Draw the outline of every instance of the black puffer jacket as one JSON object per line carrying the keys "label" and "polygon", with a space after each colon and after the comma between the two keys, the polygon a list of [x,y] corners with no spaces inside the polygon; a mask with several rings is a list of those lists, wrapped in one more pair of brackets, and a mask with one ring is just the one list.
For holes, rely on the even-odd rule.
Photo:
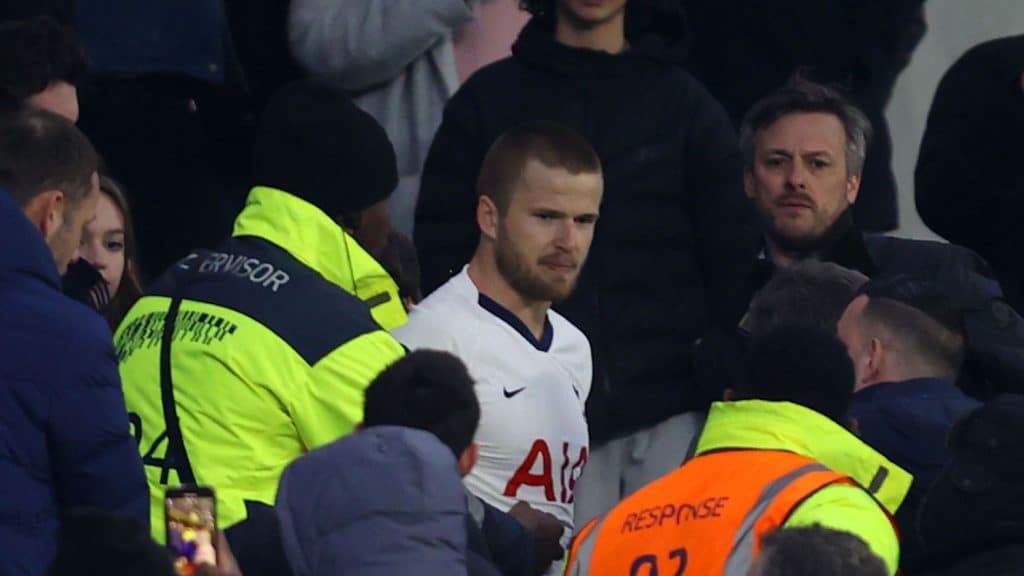
{"label": "black puffer jacket", "polygon": [[[717,319],[734,322],[742,312],[730,297],[750,269],[756,248],[756,234],[742,190],[741,165],[734,133],[722,108],[699,83],[674,64],[672,49],[658,36],[630,37],[631,50],[620,55],[571,48],[555,42],[550,28],[536,18],[528,24],[513,47],[513,56],[480,70],[452,97],[426,162],[417,212],[415,238],[421,260],[425,293],[439,286],[467,262],[478,242],[475,181],[484,155],[496,138],[515,125],[534,120],[555,120],[580,132],[596,148],[604,167],[605,193],[591,253],[575,294],[558,308],[589,337],[595,354],[595,381],[588,404],[591,441],[598,444],[648,426],[703,402],[691,389],[691,352],[694,341]],[[668,17],[658,19],[659,30],[665,29]]]}

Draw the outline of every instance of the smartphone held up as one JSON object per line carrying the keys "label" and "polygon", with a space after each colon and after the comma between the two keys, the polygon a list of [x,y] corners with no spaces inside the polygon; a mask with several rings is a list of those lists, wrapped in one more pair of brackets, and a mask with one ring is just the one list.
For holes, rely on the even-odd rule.
{"label": "smartphone held up", "polygon": [[167,489],[165,496],[165,521],[167,546],[172,551],[175,573],[179,576],[194,576],[201,564],[217,565],[217,539],[216,498],[212,488],[201,486],[183,486]]}

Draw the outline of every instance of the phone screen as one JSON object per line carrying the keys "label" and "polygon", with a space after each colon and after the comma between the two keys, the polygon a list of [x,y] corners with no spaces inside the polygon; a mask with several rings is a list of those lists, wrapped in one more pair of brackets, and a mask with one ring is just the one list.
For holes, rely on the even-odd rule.
{"label": "phone screen", "polygon": [[194,488],[173,488],[166,491],[165,506],[166,540],[173,555],[175,573],[179,576],[193,576],[201,563],[216,565],[216,551],[215,544],[217,536],[216,507],[216,500],[212,489],[200,487]]}

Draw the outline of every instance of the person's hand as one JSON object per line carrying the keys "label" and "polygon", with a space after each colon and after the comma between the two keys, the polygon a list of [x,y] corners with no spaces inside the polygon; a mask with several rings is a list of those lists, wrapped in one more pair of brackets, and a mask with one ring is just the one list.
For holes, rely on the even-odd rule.
{"label": "person's hand", "polygon": [[107,284],[100,273],[90,264],[86,260],[79,258],[70,264],[62,279],[63,291],[69,297],[82,303],[86,304],[101,313],[106,309],[112,298]]}
{"label": "person's hand", "polygon": [[544,574],[553,562],[563,559],[564,553],[560,542],[564,529],[564,525],[552,515],[533,508],[526,502],[520,501],[509,510],[508,514],[522,524],[526,530],[533,538],[535,554],[535,574]]}
{"label": "person's hand", "polygon": [[242,573],[225,537],[223,531],[218,531],[217,556],[217,566],[213,566],[209,564],[203,564],[198,567],[197,576],[242,576]]}

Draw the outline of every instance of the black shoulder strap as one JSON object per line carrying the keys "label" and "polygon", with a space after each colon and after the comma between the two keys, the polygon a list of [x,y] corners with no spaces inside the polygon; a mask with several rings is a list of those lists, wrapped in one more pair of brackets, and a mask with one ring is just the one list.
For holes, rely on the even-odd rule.
{"label": "black shoulder strap", "polygon": [[168,441],[166,459],[173,462],[172,467],[178,472],[180,483],[195,485],[196,480],[182,436],[174,395],[171,366],[171,349],[177,317],[183,298],[184,290],[194,275],[190,274],[175,292],[166,316],[160,350],[160,380],[162,404]]}

